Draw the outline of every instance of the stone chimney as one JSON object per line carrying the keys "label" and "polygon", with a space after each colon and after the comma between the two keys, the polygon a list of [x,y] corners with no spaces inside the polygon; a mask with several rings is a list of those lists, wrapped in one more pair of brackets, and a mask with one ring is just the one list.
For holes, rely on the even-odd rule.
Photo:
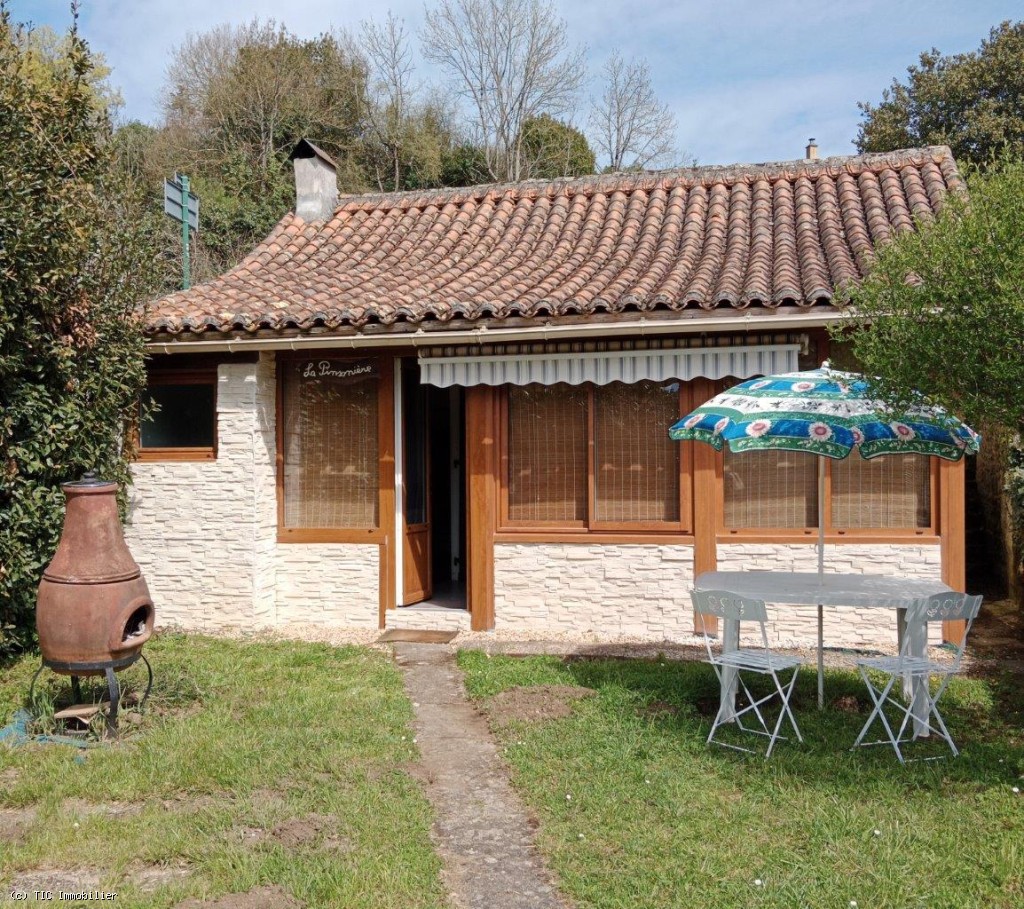
{"label": "stone chimney", "polygon": [[818,146],[814,137],[810,138],[805,150],[805,158],[808,160],[818,160]]}
{"label": "stone chimney", "polygon": [[294,168],[296,192],[296,215],[306,221],[324,221],[331,218],[337,205],[338,195],[336,169],[335,163],[324,151],[305,139],[301,139],[290,155]]}

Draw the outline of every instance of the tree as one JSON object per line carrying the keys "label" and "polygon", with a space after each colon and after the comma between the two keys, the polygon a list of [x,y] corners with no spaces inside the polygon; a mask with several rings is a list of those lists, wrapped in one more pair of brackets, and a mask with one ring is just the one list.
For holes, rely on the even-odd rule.
{"label": "tree", "polygon": [[1006,22],[991,30],[988,40],[975,52],[945,56],[936,49],[921,54],[919,66],[909,66],[906,84],[896,80],[884,91],[881,104],[860,103],[862,120],[855,144],[861,152],[880,151],[934,144],[949,144],[957,160],[985,167],[994,154],[1005,148],[1016,155],[1024,155],[1024,22]]}
{"label": "tree", "polygon": [[838,331],[852,342],[854,356],[867,374],[879,376],[879,389],[899,406],[914,399],[914,388],[972,423],[996,422],[1020,431],[1024,429],[1024,236],[1024,162],[1003,157],[988,173],[974,172],[969,180],[970,199],[953,195],[935,222],[903,235],[879,252],[877,263],[862,285],[851,290],[851,316]]}
{"label": "tree", "polygon": [[444,151],[452,144],[451,114],[439,95],[423,101],[420,88],[411,78],[414,68],[407,35],[403,23],[389,12],[383,24],[364,22],[361,27],[362,49],[368,63],[370,77],[367,81],[368,97],[364,105],[367,127],[362,136],[362,158],[381,192],[436,185],[442,176]]}
{"label": "tree", "polygon": [[343,158],[359,136],[366,77],[366,65],[346,35],[324,34],[309,40],[299,39],[278,23],[253,21],[241,26],[222,26],[204,34],[190,36],[173,52],[164,99],[165,123],[178,138],[182,148],[199,157],[202,165],[219,165],[244,150],[259,175],[271,175],[299,138],[314,136],[331,153]]}
{"label": "tree", "polygon": [[[975,169],[969,178],[970,197],[953,196],[939,217],[916,232],[907,232],[879,252],[877,263],[863,284],[851,292],[851,317],[833,334],[852,341],[852,352],[861,369],[873,377],[880,394],[900,409],[916,399],[915,389],[960,416],[985,434],[983,452],[994,466],[1003,460],[1004,496],[989,504],[1006,510],[1017,546],[1016,560],[1005,565],[1010,579],[1019,571],[1024,544],[1024,355],[1024,161],[1003,156],[985,170]],[[1002,518],[989,515],[986,522],[1001,537]],[[1000,574],[998,556],[990,566]]]}
{"label": "tree", "polygon": [[531,166],[524,144],[524,125],[531,119],[546,113],[557,118],[569,112],[585,77],[581,51],[569,51],[566,25],[551,5],[540,0],[442,0],[436,9],[428,10],[422,38],[425,57],[446,70],[457,93],[469,103],[474,120],[474,142],[484,148],[489,176],[496,181],[516,181],[529,174]]}
{"label": "tree", "polygon": [[594,173],[596,169],[596,158],[584,134],[577,129],[546,114],[524,121],[521,143],[525,160],[529,162],[529,170],[524,176],[542,179],[552,179],[585,175]]}
{"label": "tree", "polygon": [[[16,29],[15,33],[22,55],[22,60],[33,81],[40,82],[69,77],[71,39],[70,34],[60,34],[50,27],[44,26]],[[92,106],[98,113],[113,116],[123,103],[122,95],[110,82],[111,70],[102,54],[92,53],[91,58],[91,68],[85,82]]]}
{"label": "tree", "polygon": [[597,147],[609,160],[608,169],[614,172],[643,169],[652,166],[670,166],[676,157],[675,140],[678,128],[676,120],[669,107],[657,101],[647,61],[625,61],[616,50],[602,69],[606,87],[600,99],[593,103],[590,119]]}
{"label": "tree", "polygon": [[127,211],[109,169],[110,127],[96,109],[91,54],[73,26],[56,65],[43,79],[27,57],[20,31],[0,4],[0,180],[5,200],[0,209],[0,653],[28,645],[33,636],[35,595],[43,567],[51,558],[61,529],[64,498],[59,485],[91,469],[121,484],[130,483],[131,425],[144,379],[142,326],[135,302],[149,293],[152,253]]}
{"label": "tree", "polygon": [[[339,184],[343,191],[362,191],[368,187],[361,157],[367,72],[364,58],[348,37],[342,34],[324,34],[309,40],[298,38],[276,23],[253,21],[239,26],[221,26],[203,34],[191,35],[174,51],[164,94],[165,123],[154,137],[145,156],[154,194],[158,193],[162,178],[177,171],[188,173],[202,205],[201,228],[194,247],[193,274],[197,281],[212,277],[232,267],[265,236],[294,203],[293,175],[287,156],[300,138],[308,138],[327,150],[339,164]],[[157,228],[168,258],[177,258],[181,244],[169,223]]]}

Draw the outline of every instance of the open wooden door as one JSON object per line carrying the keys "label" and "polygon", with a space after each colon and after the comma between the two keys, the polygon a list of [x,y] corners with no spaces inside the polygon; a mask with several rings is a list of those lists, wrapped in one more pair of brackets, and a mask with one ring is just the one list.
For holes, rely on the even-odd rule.
{"label": "open wooden door", "polygon": [[401,530],[403,548],[401,589],[399,599],[399,605],[411,605],[430,598],[433,591],[431,572],[432,553],[431,508],[429,485],[429,420],[426,389],[419,381],[419,368],[414,360],[403,360],[401,373],[402,381],[402,401],[403,493]]}

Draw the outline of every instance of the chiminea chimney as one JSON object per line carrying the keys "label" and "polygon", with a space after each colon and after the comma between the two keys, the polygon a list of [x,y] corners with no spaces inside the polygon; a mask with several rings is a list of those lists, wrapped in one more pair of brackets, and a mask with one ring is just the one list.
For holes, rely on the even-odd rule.
{"label": "chiminea chimney", "polygon": [[814,137],[810,138],[805,150],[805,158],[808,160],[818,160],[818,146]]}
{"label": "chiminea chimney", "polygon": [[338,196],[336,169],[335,163],[324,151],[305,139],[301,139],[290,155],[294,168],[296,191],[296,215],[306,221],[323,221],[331,218],[336,208]]}

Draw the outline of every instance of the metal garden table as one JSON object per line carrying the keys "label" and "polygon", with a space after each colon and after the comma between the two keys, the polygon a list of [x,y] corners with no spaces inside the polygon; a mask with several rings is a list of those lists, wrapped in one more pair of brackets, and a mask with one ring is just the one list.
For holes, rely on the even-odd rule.
{"label": "metal garden table", "polygon": [[[896,610],[898,638],[901,643],[907,634],[911,655],[926,656],[928,627],[922,623],[907,627],[906,608],[911,602],[937,594],[953,592],[951,588],[939,581],[853,573],[755,571],[704,572],[696,578],[695,585],[700,590],[726,590],[746,597],[763,600],[769,604],[818,606],[818,691],[819,707],[823,706],[823,607],[876,607]],[[923,687],[912,688],[908,680],[904,682],[904,695],[913,701],[915,737],[927,733],[927,701]],[[723,651],[734,650],[739,647],[739,621],[725,621],[722,632]],[[731,683],[723,685],[722,697],[731,710],[735,702],[736,683],[733,671]]]}

